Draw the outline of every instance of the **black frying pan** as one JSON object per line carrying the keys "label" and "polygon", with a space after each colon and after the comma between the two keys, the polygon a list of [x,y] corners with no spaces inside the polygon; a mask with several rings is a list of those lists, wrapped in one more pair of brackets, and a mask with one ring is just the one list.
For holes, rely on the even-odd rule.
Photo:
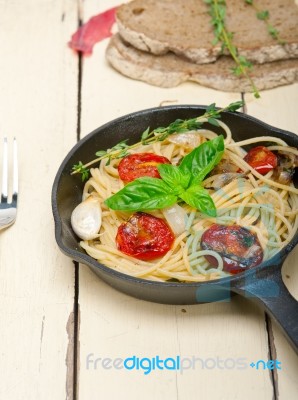
{"label": "black frying pan", "polygon": [[[71,212],[81,200],[83,184],[79,175],[70,175],[71,167],[79,161],[85,163],[94,158],[94,153],[98,150],[110,148],[120,141],[129,138],[131,143],[139,141],[141,134],[148,126],[152,129],[161,126],[166,126],[178,118],[185,119],[192,118],[204,114],[206,107],[189,105],[184,105],[149,109],[127,115],[112,121],[95,130],[76,144],[66,157],[58,170],[52,189],[52,206],[55,223],[55,234],[57,243],[64,254],[77,261],[87,265],[103,280],[118,290],[137,298],[154,302],[170,304],[191,304],[218,301],[228,301],[232,293],[236,293],[247,297],[261,305],[280,326],[293,348],[298,352],[298,302],[291,296],[282,280],[281,273],[282,263],[298,242],[298,231],[290,243],[271,259],[252,269],[234,276],[203,283],[155,282],[132,277],[115,271],[99,263],[86,254],[79,246],[79,240],[71,229],[70,220]],[[231,113],[227,112],[222,114],[222,120],[228,124],[236,141],[264,135],[277,137],[286,141],[290,146],[298,147],[298,136],[290,132],[275,128],[242,113]],[[210,129],[223,133],[219,128],[210,125]]]}

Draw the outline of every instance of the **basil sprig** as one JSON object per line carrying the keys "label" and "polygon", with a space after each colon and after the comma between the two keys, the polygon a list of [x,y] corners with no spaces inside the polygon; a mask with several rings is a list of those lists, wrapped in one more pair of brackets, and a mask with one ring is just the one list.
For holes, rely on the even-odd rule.
{"label": "basil sprig", "polygon": [[205,142],[196,148],[183,158],[179,166],[168,164],[158,164],[158,169],[161,179],[148,177],[143,177],[136,179],[128,184],[122,189],[107,199],[105,203],[108,207],[114,210],[132,211],[153,210],[168,207],[182,200],[194,208],[209,216],[216,217],[216,208],[212,199],[207,190],[202,187],[201,183],[205,177],[215,166],[221,159],[224,152],[224,143],[223,136],[221,135],[214,139]]}

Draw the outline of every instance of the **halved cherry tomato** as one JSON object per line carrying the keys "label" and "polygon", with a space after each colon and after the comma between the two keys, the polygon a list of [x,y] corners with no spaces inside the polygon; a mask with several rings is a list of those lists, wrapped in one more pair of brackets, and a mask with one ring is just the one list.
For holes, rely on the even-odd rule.
{"label": "halved cherry tomato", "polygon": [[137,153],[126,156],[122,159],[118,167],[118,171],[120,179],[127,183],[141,177],[146,176],[157,178],[161,178],[160,177],[157,167],[160,164],[170,164],[171,162],[165,157],[157,155],[153,153]]}
{"label": "halved cherry tomato", "polygon": [[172,247],[175,237],[172,231],[165,221],[160,218],[155,217],[149,214],[141,212],[137,212],[132,215],[127,222],[120,225],[116,237],[117,246],[120,251],[130,256],[143,260],[152,260],[160,257],[166,254]]}
{"label": "halved cherry tomato", "polygon": [[268,172],[276,167],[277,165],[278,160],[276,155],[267,148],[263,146],[258,146],[249,150],[249,152],[245,155],[244,160],[252,167],[258,172],[263,175],[264,175]]}
{"label": "halved cherry tomato", "polygon": [[[225,225],[214,224],[203,233],[201,240],[201,248],[204,250],[212,250],[217,252],[222,257],[225,271],[235,274],[256,266],[262,262],[263,258],[263,251],[260,243],[256,235],[250,232],[249,230],[238,225],[224,226]],[[212,266],[218,266],[218,261],[212,256],[204,256]]]}

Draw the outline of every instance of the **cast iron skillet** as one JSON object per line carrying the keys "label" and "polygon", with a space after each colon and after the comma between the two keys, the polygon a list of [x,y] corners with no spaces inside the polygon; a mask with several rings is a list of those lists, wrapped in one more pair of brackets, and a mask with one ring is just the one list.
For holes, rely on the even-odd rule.
{"label": "cast iron skillet", "polygon": [[[110,148],[122,140],[129,138],[131,144],[140,140],[140,135],[149,125],[151,129],[162,126],[166,126],[178,118],[187,119],[202,115],[207,107],[191,105],[181,105],[149,109],[123,116],[100,127],[78,142],[68,154],[62,163],[55,178],[52,191],[52,207],[55,223],[55,232],[56,240],[62,252],[74,260],[87,265],[103,280],[118,290],[140,299],[154,302],[170,304],[191,304],[218,301],[229,301],[231,295],[236,293],[249,298],[262,306],[279,325],[296,352],[298,352],[298,303],[291,295],[282,281],[281,268],[285,259],[298,242],[298,231],[290,243],[271,259],[248,271],[230,277],[202,283],[154,282],[128,276],[106,267],[90,257],[80,248],[78,239],[71,228],[70,221],[71,212],[80,201],[83,187],[80,176],[70,174],[72,166],[80,161],[85,163],[94,158],[94,154],[97,150]],[[259,136],[273,136],[283,139],[291,146],[298,147],[298,136],[290,132],[275,128],[242,113],[227,113],[222,114],[222,120],[229,125],[234,139],[238,141]],[[213,125],[208,128],[217,130]],[[223,132],[218,128],[218,134]]]}

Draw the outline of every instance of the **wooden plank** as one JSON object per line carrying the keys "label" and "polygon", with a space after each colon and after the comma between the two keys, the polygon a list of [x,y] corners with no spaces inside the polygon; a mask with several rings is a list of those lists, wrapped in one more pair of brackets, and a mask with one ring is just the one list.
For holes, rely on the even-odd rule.
{"label": "wooden plank", "polygon": [[[263,313],[244,298],[234,297],[230,303],[183,306],[184,307],[155,304],[138,300],[118,292],[101,282],[87,267],[80,265],[80,330],[79,334],[80,346],[80,375],[79,392],[80,398],[90,398],[98,395],[103,398],[113,399],[127,394],[132,399],[151,399],[194,398],[250,399],[254,397],[260,399],[272,398],[273,390],[268,371],[256,371],[247,366],[242,370],[236,368],[236,363],[243,361],[246,365],[250,361],[268,357],[267,335]],[[121,76],[107,65],[104,58],[107,41],[96,44],[92,57],[83,59],[82,112],[81,127],[83,136],[104,123],[121,115],[141,109],[160,105],[161,101],[169,100],[177,103],[208,104],[215,102],[219,105],[225,105],[240,98],[240,94],[230,94],[204,88],[194,84],[185,84],[173,89],[160,89]],[[202,358],[204,363],[209,360],[204,368],[200,367],[200,360],[196,360],[197,364],[181,373],[173,371],[153,371],[145,376],[142,370],[128,371],[124,369],[105,368],[100,360],[95,364],[97,358],[123,359],[134,355],[141,357],[173,357],[180,354],[185,359]],[[84,1],[83,16],[84,20],[119,3],[119,1]],[[226,361],[229,368],[234,362],[234,368],[223,370],[219,367],[211,368],[216,359]]]}
{"label": "wooden plank", "polygon": [[43,1],[25,0],[16,0],[12,2],[0,1],[0,47],[1,57],[0,70],[1,82],[0,86],[1,136],[7,135],[10,141],[16,135],[19,148],[19,202],[17,222],[5,232],[1,232],[0,249],[0,308],[1,320],[0,341],[1,345],[0,368],[1,373],[0,398],[8,400],[35,399],[72,399],[72,365],[65,359],[73,334],[70,327],[67,333],[67,323],[72,317],[74,288],[73,263],[59,251],[54,238],[54,228],[51,207],[51,188],[55,174],[63,158],[76,140],[77,91],[77,58],[66,45],[70,35],[77,27],[77,2],[54,0]]}
{"label": "wooden plank", "polygon": [[[230,304],[212,304],[188,306],[168,306],[136,300],[117,292],[100,281],[86,268],[80,268],[80,303],[81,315],[80,338],[80,397],[87,398],[98,392],[105,398],[113,399],[117,396],[129,393],[130,398],[137,400],[142,392],[142,398],[149,399],[153,396],[157,399],[187,398],[194,399],[200,396],[210,398],[234,398],[249,399],[255,395],[259,399],[272,398],[272,390],[269,375],[261,371],[256,372],[248,366],[248,362],[267,357],[267,341],[262,313],[245,299],[235,298]],[[153,371],[146,376],[142,370],[135,371],[104,369],[100,361],[96,364],[91,361],[100,358],[126,358],[135,355],[140,358],[146,357],[153,358],[158,355],[162,358],[181,356],[185,371]],[[242,361],[247,366],[243,369],[237,369]],[[224,363],[232,369],[220,369]],[[217,361],[219,368],[213,367]]]}
{"label": "wooden plank", "polygon": [[296,107],[295,101],[297,101],[298,91],[298,83],[281,87],[270,90],[264,91],[261,94],[261,98],[257,100],[251,95],[246,95],[247,110],[249,114],[273,126],[287,130],[298,134],[297,123],[298,125],[298,115],[295,113]]}

